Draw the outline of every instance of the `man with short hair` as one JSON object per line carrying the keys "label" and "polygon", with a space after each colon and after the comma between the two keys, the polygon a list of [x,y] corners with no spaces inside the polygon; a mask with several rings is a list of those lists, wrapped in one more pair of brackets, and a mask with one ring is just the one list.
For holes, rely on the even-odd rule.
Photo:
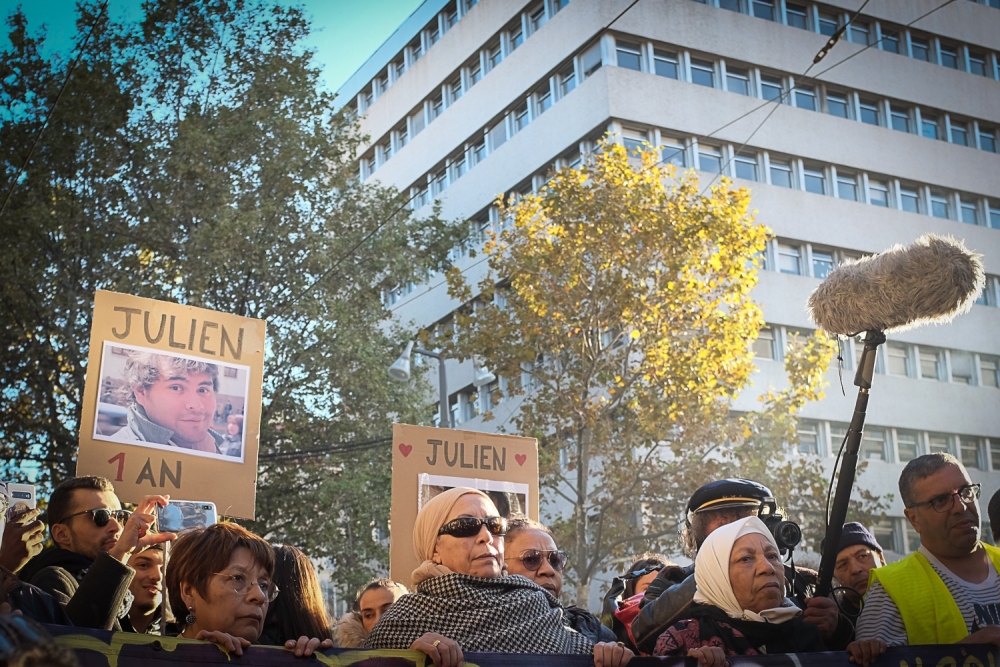
{"label": "man with short hair", "polygon": [[128,563],[133,552],[171,540],[176,536],[171,533],[149,533],[155,517],[150,513],[158,505],[167,505],[167,496],[145,496],[134,513],[123,510],[110,481],[103,477],[89,476],[70,479],[57,486],[50,497],[48,509],[51,536],[56,545],[30,561],[21,572],[21,578],[53,596],[64,608],[74,625],[109,630],[120,629],[118,618],[126,614],[131,601],[128,589],[135,573]]}
{"label": "man with short hair", "polygon": [[219,384],[217,364],[150,352],[128,350],[124,373],[126,383],[122,390],[128,404],[127,424],[109,438],[124,443],[152,443],[223,455],[223,435],[211,428],[215,417]]}
{"label": "man with short hair", "polygon": [[[749,516],[757,516],[765,498],[773,498],[771,491],[765,486],[751,480],[731,478],[711,482],[700,487],[692,496],[688,505],[687,520],[682,535],[687,555],[693,559],[708,535],[720,527]],[[646,591],[639,614],[632,622],[631,629],[636,645],[643,653],[650,654],[660,634],[679,620],[685,618],[684,613],[692,603],[696,588],[693,563],[686,567],[668,567],[663,569]],[[835,602],[828,598],[805,598],[805,584],[799,572],[786,566],[786,583],[793,588],[787,592],[799,606],[804,604],[803,618],[819,627],[823,638],[831,649],[843,648],[850,640],[850,625],[846,618],[841,618]]]}
{"label": "man with short hair", "polygon": [[135,570],[135,575],[129,587],[133,600],[127,615],[120,618],[120,623],[123,631],[144,634],[160,634],[160,606],[162,602],[164,553],[161,545],[157,544],[135,554],[129,559],[129,566]]}
{"label": "man with short hair", "polygon": [[872,570],[868,591],[857,625],[858,640],[880,640],[891,646],[913,644],[1000,643],[1000,550],[983,543],[980,538],[979,484],[973,484],[963,464],[951,454],[936,453],[918,457],[907,464],[898,480],[906,517],[920,537],[921,549],[896,563]]}

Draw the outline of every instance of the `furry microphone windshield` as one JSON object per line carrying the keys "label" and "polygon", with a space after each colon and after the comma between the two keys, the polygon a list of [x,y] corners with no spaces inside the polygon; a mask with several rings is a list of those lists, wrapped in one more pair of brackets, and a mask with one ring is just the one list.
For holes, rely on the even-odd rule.
{"label": "furry microphone windshield", "polygon": [[808,299],[807,310],[811,319],[826,332],[848,336],[871,330],[886,332],[901,331],[924,324],[950,322],[955,316],[968,312],[984,289],[985,275],[981,255],[969,251],[962,242],[953,238],[929,234],[920,237],[909,246],[896,245],[879,254],[851,261],[832,271]]}

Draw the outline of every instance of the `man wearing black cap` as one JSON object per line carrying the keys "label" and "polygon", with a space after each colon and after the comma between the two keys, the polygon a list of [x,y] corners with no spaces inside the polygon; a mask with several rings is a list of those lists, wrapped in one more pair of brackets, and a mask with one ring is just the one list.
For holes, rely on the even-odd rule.
{"label": "man wearing black cap", "polygon": [[838,554],[835,562],[834,575],[841,586],[848,589],[843,597],[844,601],[854,617],[860,612],[861,600],[867,591],[871,569],[885,565],[882,548],[872,534],[861,523],[851,522],[843,526]]}
{"label": "man wearing black cap", "polygon": [[[765,499],[774,497],[768,488],[754,481],[732,478],[711,482],[696,490],[688,504],[686,525],[682,535],[687,553],[692,559],[707,537],[716,529],[745,517],[757,515]],[[631,625],[632,634],[639,649],[644,653],[650,654],[659,636],[677,621],[685,618],[684,614],[692,602],[696,588],[693,563],[685,568],[675,567],[665,568],[650,585],[645,594],[640,612]],[[844,648],[849,641],[850,624],[839,616],[836,604],[828,598],[810,598],[805,605],[804,619],[819,626],[821,633],[831,649]],[[795,586],[797,595],[793,599],[804,598],[802,578],[786,565],[786,582]]]}

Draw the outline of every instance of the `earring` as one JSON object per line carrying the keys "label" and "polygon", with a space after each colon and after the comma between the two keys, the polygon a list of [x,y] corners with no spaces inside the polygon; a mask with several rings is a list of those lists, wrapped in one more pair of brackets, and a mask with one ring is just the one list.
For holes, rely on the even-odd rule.
{"label": "earring", "polygon": [[197,621],[196,617],[194,614],[194,610],[191,608],[185,618],[185,624],[190,627]]}

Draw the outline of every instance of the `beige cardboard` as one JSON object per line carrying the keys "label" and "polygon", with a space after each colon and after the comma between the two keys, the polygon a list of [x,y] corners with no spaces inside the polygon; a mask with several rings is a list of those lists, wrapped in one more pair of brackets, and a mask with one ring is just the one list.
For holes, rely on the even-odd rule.
{"label": "beige cardboard", "polygon": [[[77,475],[100,475],[111,479],[121,501],[137,502],[147,494],[167,494],[176,499],[214,501],[220,515],[253,519],[262,393],[265,322],[224,313],[99,290],[96,294],[80,432]],[[220,454],[213,441],[204,453],[182,448],[167,441],[161,443],[137,441],[126,434],[127,399],[120,397],[126,354],[143,350],[191,360],[213,362],[218,370],[219,390],[214,393],[217,409],[210,419],[212,429],[225,434],[218,418],[238,415],[242,410],[242,445],[238,441]]]}
{"label": "beige cardboard", "polygon": [[[418,565],[412,546],[412,529],[421,503],[420,490],[421,475],[427,483],[440,483],[445,486],[470,486],[488,491],[506,487],[516,489],[519,496],[526,490],[526,514],[538,521],[539,495],[537,440],[530,438],[461,430],[393,424],[393,461],[391,503],[390,575],[394,580],[411,586],[411,573]],[[451,483],[467,479],[461,484]]]}

